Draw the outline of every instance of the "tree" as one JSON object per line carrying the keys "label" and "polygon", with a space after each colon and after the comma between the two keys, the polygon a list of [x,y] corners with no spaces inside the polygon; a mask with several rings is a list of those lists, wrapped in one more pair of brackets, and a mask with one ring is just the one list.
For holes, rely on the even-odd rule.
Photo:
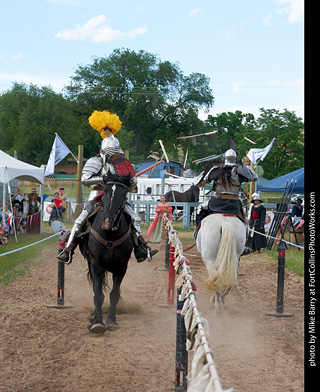
{"label": "tree", "polygon": [[264,176],[269,179],[281,176],[292,171],[299,169],[304,166],[304,125],[301,118],[297,117],[295,113],[284,109],[283,113],[275,109],[268,109],[260,108],[261,115],[256,119],[256,129],[250,133],[248,137],[252,140],[256,142],[256,146],[252,147],[264,148],[275,138],[273,146],[267,156],[261,164],[265,172]]}
{"label": "tree", "polygon": [[55,93],[50,87],[44,87],[40,88],[34,85],[27,86],[24,84],[15,83],[11,91],[8,91],[0,96],[0,131],[1,149],[12,155],[15,149],[17,151],[19,159],[36,166],[47,163],[55,136],[56,131],[67,145],[76,152],[76,147],[80,139],[77,133],[79,120],[73,116],[73,109],[74,103],[66,99],[60,94]]}
{"label": "tree", "polygon": [[201,108],[209,109],[213,104],[214,100],[209,84],[209,80],[205,75],[194,73],[188,76],[184,76],[178,65],[166,61],[162,62],[157,56],[143,51],[136,52],[128,49],[115,49],[108,58],[94,58],[92,64],[84,66],[79,66],[65,91],[68,97],[77,103],[77,113],[87,119],[93,110],[108,110],[118,114],[126,130],[135,134],[130,146],[136,150],[135,155],[148,155],[150,149],[159,148],[158,139],[165,138],[168,145],[168,152],[177,153],[173,144],[178,136],[188,134],[191,130],[190,126],[197,130],[202,124],[197,115]]}

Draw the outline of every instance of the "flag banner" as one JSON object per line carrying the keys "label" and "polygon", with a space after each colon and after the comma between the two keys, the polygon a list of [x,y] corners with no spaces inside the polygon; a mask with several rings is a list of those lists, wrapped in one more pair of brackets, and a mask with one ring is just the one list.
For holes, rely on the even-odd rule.
{"label": "flag banner", "polygon": [[54,174],[54,169],[57,164],[62,160],[71,152],[69,149],[63,142],[58,135],[56,135],[52,148],[47,164],[45,174],[45,176],[50,176],[48,175]]}
{"label": "flag banner", "polygon": [[43,203],[48,197],[48,195],[43,195],[42,199]]}
{"label": "flag banner", "polygon": [[55,202],[56,207],[59,208],[59,207],[62,202],[62,200],[60,199],[55,198],[54,200]]}
{"label": "flag banner", "polygon": [[69,203],[71,204],[71,208],[73,213],[75,213],[76,209],[77,203],[73,202]]}
{"label": "flag banner", "polygon": [[270,144],[264,148],[261,149],[257,148],[250,149],[247,155],[247,156],[255,166],[259,158],[262,162],[263,160],[269,152],[274,142],[275,138],[274,138]]}

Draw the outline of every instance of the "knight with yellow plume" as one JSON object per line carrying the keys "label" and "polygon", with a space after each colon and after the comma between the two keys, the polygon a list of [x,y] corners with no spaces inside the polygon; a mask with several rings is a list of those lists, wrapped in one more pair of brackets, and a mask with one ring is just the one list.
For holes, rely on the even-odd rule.
{"label": "knight with yellow plume", "polygon": [[[130,174],[132,182],[130,192],[135,189],[137,182],[136,174],[134,169],[129,160],[124,157],[124,153],[120,146],[119,140],[114,135],[120,130],[122,123],[118,116],[107,111],[99,111],[95,110],[89,118],[89,123],[93,128],[99,132],[102,138],[100,153],[96,156],[89,159],[83,167],[81,181],[84,186],[91,186],[91,191],[88,200],[78,218],[76,219],[65,248],[57,257],[59,261],[67,264],[71,264],[73,254],[79,242],[79,237],[87,222],[88,218],[93,211],[97,202],[96,196],[104,190],[103,176],[109,171],[113,174],[125,175]],[[140,225],[141,219],[132,209],[128,203],[125,203],[124,212],[130,216],[133,225],[135,229],[133,234],[134,252],[138,262],[144,261],[147,257],[152,261],[152,256],[158,252],[157,250],[151,250],[141,235],[141,229]]]}

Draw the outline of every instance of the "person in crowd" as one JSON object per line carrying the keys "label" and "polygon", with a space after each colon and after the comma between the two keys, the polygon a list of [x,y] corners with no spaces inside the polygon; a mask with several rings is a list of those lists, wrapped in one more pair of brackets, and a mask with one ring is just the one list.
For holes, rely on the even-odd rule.
{"label": "person in crowd", "polygon": [[26,228],[26,224],[27,218],[26,218],[24,213],[20,210],[20,204],[17,202],[16,201],[14,205],[13,203],[13,214],[14,222],[16,229],[17,233],[19,231],[21,231],[21,229],[25,230]]}
{"label": "person in crowd", "polygon": [[291,216],[294,218],[301,218],[303,214],[302,198],[297,198],[295,204],[292,209]]}
{"label": "person in crowd", "polygon": [[3,245],[7,245],[8,241],[8,230],[4,230],[7,228],[5,227],[4,229],[4,226],[6,224],[3,224],[1,222],[0,227],[0,244]]}
{"label": "person in crowd", "polygon": [[39,234],[40,232],[40,214],[37,213],[40,211],[40,203],[39,199],[40,199],[39,195],[37,193],[36,188],[32,188],[32,192],[28,194],[27,205],[28,205],[27,214],[30,217],[27,222],[27,233],[32,234]]}
{"label": "person in crowd", "polygon": [[67,206],[67,195],[65,191],[64,187],[59,187],[58,191],[58,195],[59,197],[62,201],[61,205],[60,206],[62,210],[63,214],[66,210]]}
{"label": "person in crowd", "polygon": [[248,247],[255,253],[260,253],[262,248],[266,248],[267,244],[264,227],[265,223],[266,215],[266,209],[264,206],[260,196],[258,193],[252,193],[252,204],[250,207],[249,214],[248,218],[249,218],[249,234],[246,245]]}
{"label": "person in crowd", "polygon": [[40,200],[41,200],[35,188],[33,188],[31,192],[31,193],[28,194],[28,200],[27,198],[28,204],[28,215],[32,215],[40,211]]}
{"label": "person in crowd", "polygon": [[58,220],[62,222],[63,222],[63,213],[61,205],[60,204],[57,208],[56,200],[60,200],[59,193],[60,192],[56,192],[54,193],[54,197],[51,201],[51,211],[48,223],[49,223],[49,226],[51,226],[52,221]]}
{"label": "person in crowd", "polygon": [[17,188],[16,186],[14,195],[11,196],[11,203],[14,204],[18,203],[19,205],[19,209],[22,213],[23,211],[23,202],[28,200],[22,195],[20,190],[18,186]]}
{"label": "person in crowd", "polygon": [[[83,167],[81,181],[84,186],[91,186],[91,191],[88,200],[78,218],[76,219],[65,248],[57,257],[58,261],[68,264],[72,263],[72,256],[80,240],[79,236],[88,219],[89,215],[94,211],[96,201],[95,197],[103,191],[104,187],[104,183],[103,178],[109,171],[113,174],[124,175],[130,175],[132,181],[130,191],[135,189],[137,181],[135,171],[129,160],[124,157],[124,153],[120,146],[119,140],[114,135],[120,130],[122,123],[118,116],[107,111],[97,111],[95,110],[89,118],[89,122],[92,127],[99,132],[102,138],[100,153],[94,157],[90,158]],[[132,237],[134,244],[134,253],[138,262],[144,261],[147,257],[152,261],[152,256],[158,252],[158,250],[151,250],[142,236],[140,225],[141,219],[138,214],[134,212],[128,203],[125,203],[123,211],[131,218],[132,224]]]}
{"label": "person in crowd", "polygon": [[160,199],[160,203],[155,207],[155,210],[156,216],[153,222],[150,226],[148,232],[147,239],[146,237],[146,242],[153,243],[161,243],[162,227],[163,219],[163,215],[166,213],[170,221],[172,222],[172,207],[171,205],[167,203],[166,198],[163,194]]}

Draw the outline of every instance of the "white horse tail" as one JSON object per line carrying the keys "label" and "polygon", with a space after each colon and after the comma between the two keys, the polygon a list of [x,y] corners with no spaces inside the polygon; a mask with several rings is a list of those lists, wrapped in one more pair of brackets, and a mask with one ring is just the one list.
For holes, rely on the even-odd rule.
{"label": "white horse tail", "polygon": [[238,256],[236,250],[236,242],[231,223],[227,222],[223,222],[221,225],[221,236],[216,258],[209,271],[209,276],[206,282],[206,288],[211,291],[216,292],[228,289],[232,290],[237,285],[238,269]]}

